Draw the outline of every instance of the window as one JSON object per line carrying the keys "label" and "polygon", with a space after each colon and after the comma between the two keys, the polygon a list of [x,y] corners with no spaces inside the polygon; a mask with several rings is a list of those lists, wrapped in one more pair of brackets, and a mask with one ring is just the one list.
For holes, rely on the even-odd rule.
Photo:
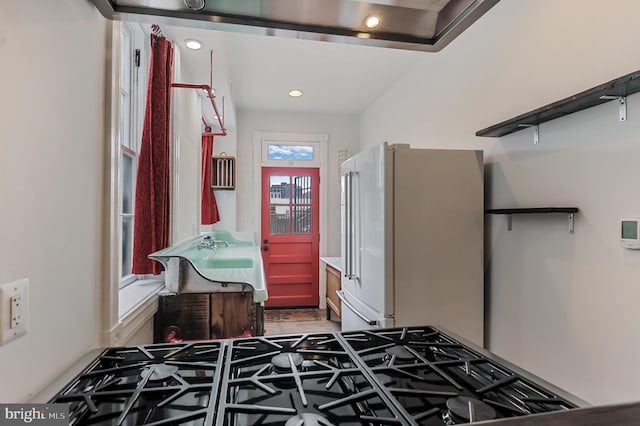
{"label": "window", "polygon": [[140,84],[147,79],[141,63],[143,55],[147,57],[147,52],[143,51],[144,34],[137,24],[122,23],[121,28],[121,46],[119,92],[119,112],[118,145],[119,157],[118,178],[119,186],[118,190],[119,262],[120,289],[139,278],[131,273],[133,246],[134,207],[135,193],[135,181],[137,172],[138,154],[142,131],[145,84]]}
{"label": "window", "polygon": [[262,140],[262,165],[267,166],[281,166],[285,165],[289,167],[319,167],[321,162],[319,156],[320,147],[319,142],[313,141],[291,141],[269,140]]}
{"label": "window", "polygon": [[314,147],[310,145],[297,145],[278,143],[269,143],[267,157],[270,160],[295,160],[312,161],[314,158]]}
{"label": "window", "polygon": [[130,274],[132,258],[136,169],[138,161],[138,150],[141,139],[149,61],[148,30],[139,24],[131,22],[112,21],[112,38],[111,65],[107,78],[111,83],[108,99],[110,108],[109,149],[109,183],[107,196],[109,212],[104,244],[105,270],[103,275],[104,285],[101,299],[103,306],[100,345],[105,346],[119,346],[126,343],[151,321],[156,310],[155,294],[162,288],[164,281],[143,276],[138,276]]}

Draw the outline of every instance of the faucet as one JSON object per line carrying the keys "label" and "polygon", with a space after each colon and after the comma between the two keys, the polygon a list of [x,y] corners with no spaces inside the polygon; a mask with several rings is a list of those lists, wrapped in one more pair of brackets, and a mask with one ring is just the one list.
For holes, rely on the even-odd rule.
{"label": "faucet", "polygon": [[217,251],[217,247],[215,243],[211,238],[210,236],[205,236],[203,240],[198,243],[198,247],[199,249],[206,248],[213,250],[214,252]]}
{"label": "faucet", "polygon": [[225,247],[229,247],[229,245],[228,241],[222,240],[214,240],[209,236],[205,236],[202,241],[201,240],[198,244],[199,249],[203,248],[207,248],[213,250],[215,254],[216,253],[218,252],[219,246],[224,245]]}

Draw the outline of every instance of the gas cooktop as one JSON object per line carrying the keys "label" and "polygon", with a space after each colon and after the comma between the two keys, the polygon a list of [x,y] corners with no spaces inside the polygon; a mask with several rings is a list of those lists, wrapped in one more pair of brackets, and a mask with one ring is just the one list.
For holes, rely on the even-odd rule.
{"label": "gas cooktop", "polygon": [[579,400],[494,356],[437,328],[426,326],[388,329],[243,338],[215,341],[108,348],[49,402],[69,404],[71,425],[279,425],[283,426],[322,425],[452,425],[578,408]]}

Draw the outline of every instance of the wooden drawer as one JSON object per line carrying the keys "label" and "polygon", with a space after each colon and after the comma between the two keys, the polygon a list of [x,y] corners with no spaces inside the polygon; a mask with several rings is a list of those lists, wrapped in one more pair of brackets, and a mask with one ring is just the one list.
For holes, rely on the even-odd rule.
{"label": "wooden drawer", "polygon": [[330,319],[332,310],[340,319],[341,315],[341,302],[336,293],[336,291],[341,290],[341,275],[340,271],[326,264],[326,293],[327,315],[327,319]]}

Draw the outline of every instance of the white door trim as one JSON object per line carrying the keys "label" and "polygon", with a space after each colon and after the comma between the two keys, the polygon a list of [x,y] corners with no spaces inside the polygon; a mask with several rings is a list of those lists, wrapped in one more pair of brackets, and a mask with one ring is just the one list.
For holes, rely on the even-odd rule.
{"label": "white door trim", "polygon": [[[257,244],[261,244],[261,170],[263,166],[262,155],[262,149],[263,141],[274,141],[308,143],[318,143],[319,155],[320,162],[314,162],[306,166],[319,169],[320,177],[320,216],[319,231],[320,235],[319,256],[324,257],[327,251],[327,236],[323,235],[327,227],[328,181],[327,171],[328,153],[327,144],[329,139],[327,133],[287,133],[254,131],[252,148],[254,169],[253,177],[254,210],[257,215],[253,221],[254,240]],[[319,306],[322,310],[327,307],[324,295],[326,291],[326,284],[323,279],[322,270],[319,274]],[[305,167],[305,165],[298,162],[291,162],[284,160],[276,165],[272,162],[263,165],[267,167]],[[319,269],[323,268],[323,263],[319,261]]]}

